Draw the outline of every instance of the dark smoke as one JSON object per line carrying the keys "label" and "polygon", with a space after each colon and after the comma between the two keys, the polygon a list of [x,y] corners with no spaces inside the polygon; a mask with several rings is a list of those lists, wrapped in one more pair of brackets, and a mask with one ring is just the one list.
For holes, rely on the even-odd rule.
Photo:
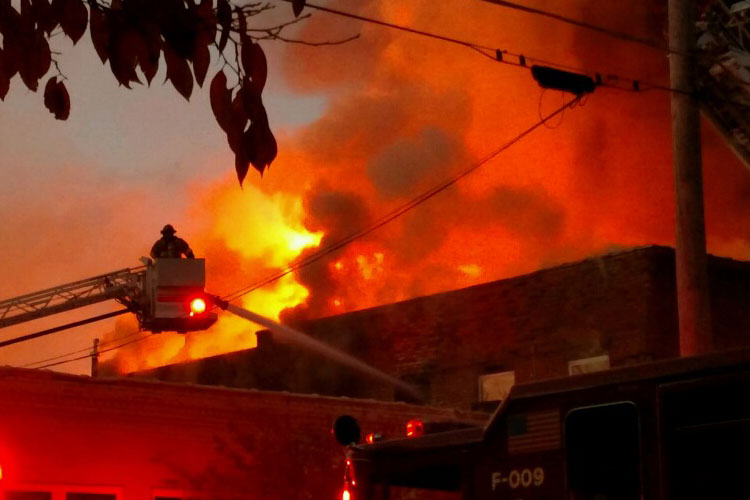
{"label": "dark smoke", "polygon": [[[332,190],[323,187],[312,192],[305,201],[305,211],[307,215],[305,226],[312,231],[322,231],[326,234],[321,241],[319,248],[326,248],[338,241],[367,227],[370,222],[369,212],[362,198],[354,193]],[[290,324],[325,315],[331,310],[331,302],[337,295],[341,284],[331,271],[331,263],[341,252],[335,252],[303,268],[296,273],[298,281],[306,287],[310,293],[305,303],[281,312],[281,321]],[[304,251],[299,258],[303,259],[319,250],[314,248]]]}

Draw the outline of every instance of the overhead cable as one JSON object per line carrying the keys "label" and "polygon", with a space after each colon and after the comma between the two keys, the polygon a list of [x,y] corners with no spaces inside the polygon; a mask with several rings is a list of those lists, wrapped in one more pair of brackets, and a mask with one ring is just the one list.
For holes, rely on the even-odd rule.
{"label": "overhead cable", "polygon": [[674,54],[682,54],[681,52],[673,49],[666,45],[647,38],[643,38],[623,32],[617,31],[597,25],[544,10],[504,0],[485,0],[485,1],[505,7],[549,18],[563,23],[590,30],[618,39],[639,44],[662,51]]}
{"label": "overhead cable", "polygon": [[134,343],[139,342],[155,334],[153,333],[148,333],[146,335],[122,344],[98,351],[97,353],[93,353],[83,356],[71,359],[60,361],[53,363],[46,364],[33,369],[43,369],[52,367],[76,361],[82,360],[96,356]]}
{"label": "overhead cable", "polygon": [[[60,355],[40,360],[22,365],[18,366],[21,368],[28,368],[38,364],[46,363],[85,352],[92,352],[92,346],[90,346],[85,348]],[[107,345],[130,338],[143,332],[139,330],[129,334],[113,338],[107,341],[100,342],[97,347],[101,348]]]}
{"label": "overhead cable", "polygon": [[38,332],[0,342],[0,348],[22,342],[34,339],[68,329],[103,320],[130,312],[129,308],[117,311],[108,313],[82,320],[70,323]]}
{"label": "overhead cable", "polygon": [[[677,93],[687,93],[686,91],[665,85],[655,84],[642,80],[565,64],[538,57],[528,55],[439,34],[385,21],[307,2],[306,7],[335,15],[401,31],[469,48],[486,57],[502,64],[529,69],[531,65],[536,64],[546,65],[590,75],[595,78],[598,86],[621,90],[636,92],[655,90]],[[627,84],[629,89],[615,84],[622,81]],[[289,3],[294,0],[280,0]]]}

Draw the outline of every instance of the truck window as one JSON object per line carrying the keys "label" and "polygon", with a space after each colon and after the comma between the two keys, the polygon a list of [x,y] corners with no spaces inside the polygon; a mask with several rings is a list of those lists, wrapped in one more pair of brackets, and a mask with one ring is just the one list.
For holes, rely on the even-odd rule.
{"label": "truck window", "polygon": [[618,403],[575,409],[569,412],[565,420],[565,441],[567,480],[572,500],[640,500],[640,466],[639,421],[637,406],[631,402]]}
{"label": "truck window", "polygon": [[5,492],[5,500],[52,500],[52,493],[45,491],[27,491],[13,490],[9,490]]}

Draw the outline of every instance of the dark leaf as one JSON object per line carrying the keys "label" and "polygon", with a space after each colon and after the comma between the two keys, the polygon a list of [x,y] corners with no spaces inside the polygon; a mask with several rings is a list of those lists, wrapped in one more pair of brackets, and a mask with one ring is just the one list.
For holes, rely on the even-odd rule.
{"label": "dark leaf", "polygon": [[91,6],[90,9],[90,34],[93,45],[102,63],[106,63],[108,56],[108,49],[110,41],[110,28],[108,19],[102,11],[98,8]]}
{"label": "dark leaf", "polygon": [[165,45],[164,49],[164,53],[167,70],[167,77],[172,83],[176,90],[187,100],[189,100],[193,87],[193,76],[190,70],[187,60],[179,56],[169,45]]}
{"label": "dark leaf", "polygon": [[[18,71],[25,85],[32,91],[36,91],[38,87],[38,81],[49,69],[51,62],[51,55],[48,43],[46,39],[40,30],[34,30],[29,33],[24,33],[24,37],[20,42],[21,46],[25,52],[21,52],[18,58]],[[7,47],[10,49],[17,45],[9,37]]]}
{"label": "dark leaf", "polygon": [[135,82],[140,83],[136,70],[136,66],[138,62],[138,40],[141,38],[133,30],[128,30],[121,33],[117,33],[115,38],[112,39],[110,45],[109,60],[111,69],[118,82],[129,89],[131,82]]}
{"label": "dark leaf", "polygon": [[198,17],[199,27],[199,35],[202,34],[209,40],[209,44],[215,41],[217,30],[217,18],[213,10],[213,0],[201,0],[201,1],[196,11]]}
{"label": "dark leaf", "polygon": [[30,0],[21,0],[20,4],[20,8],[21,22],[25,25],[32,29],[35,22],[35,18]]}
{"label": "dark leaf", "polygon": [[210,60],[209,44],[212,42],[213,38],[209,38],[205,33],[200,33],[196,39],[193,57],[193,69],[197,84],[202,87],[209,66]]}
{"label": "dark leaf", "polygon": [[241,187],[247,174],[249,167],[250,162],[240,153],[235,153],[235,168],[238,178]]}
{"label": "dark leaf", "polygon": [[32,71],[36,78],[40,78],[44,76],[50,68],[51,62],[51,51],[47,40],[41,30],[35,30],[32,36],[32,42],[27,48],[30,58],[30,63],[32,66]]}
{"label": "dark leaf", "polygon": [[7,36],[3,39],[4,49],[3,57],[4,61],[4,71],[6,78],[11,79],[18,72],[21,59],[22,59],[23,55],[20,45],[15,37]]}
{"label": "dark leaf", "polygon": [[139,56],[139,63],[148,84],[150,84],[158,70],[160,55],[159,48],[155,54],[150,45],[145,45],[145,52]]}
{"label": "dark leaf", "polygon": [[231,106],[232,129],[241,132],[243,132],[249,121],[249,117],[245,111],[243,101],[243,92],[239,90],[232,101]]}
{"label": "dark leaf", "polygon": [[301,13],[305,6],[306,2],[306,0],[292,0],[292,4],[293,10],[295,17],[298,17]]}
{"label": "dark leaf", "polygon": [[64,9],[60,16],[60,24],[65,34],[72,39],[74,45],[82,37],[86,29],[88,20],[88,14],[86,8],[81,0],[65,0]]}
{"label": "dark leaf", "polygon": [[232,14],[231,7],[228,2],[228,0],[217,0],[217,19],[222,31],[218,47],[219,52],[223,52],[224,49],[228,41],[231,27]]}
{"label": "dark leaf", "polygon": [[139,63],[149,85],[157,72],[163,44],[157,24],[149,23],[144,28],[144,40],[146,44],[146,53],[139,56]]}
{"label": "dark leaf", "polygon": [[239,146],[239,150],[235,152],[236,168],[241,185],[247,173],[246,161],[248,162],[262,175],[266,168],[276,156],[276,142],[268,128],[253,123],[248,129],[241,134]]}
{"label": "dark leaf", "polygon": [[49,34],[54,30],[58,23],[53,13],[49,0],[31,0],[32,8],[37,25],[41,29]]}
{"label": "dark leaf", "polygon": [[172,48],[176,55],[183,59],[192,59],[194,46],[198,31],[197,15],[192,11],[185,8],[182,2],[173,2],[167,4],[168,8],[161,20],[161,28],[166,44]]}
{"label": "dark leaf", "polygon": [[56,115],[56,119],[62,120],[66,120],[69,116],[70,110],[70,99],[69,94],[63,82],[62,81],[57,83],[58,89],[58,93],[60,97],[61,105],[59,109],[59,115],[60,116]]}
{"label": "dark leaf", "polygon": [[231,128],[232,118],[232,106],[231,91],[226,88],[227,78],[223,71],[219,71],[214,77],[211,82],[210,89],[210,99],[211,107],[217,122],[224,131],[228,133]]}
{"label": "dark leaf", "polygon": [[[133,29],[129,29],[123,33],[119,42],[124,52],[122,57],[126,58],[128,65],[134,66],[139,65],[149,83],[157,72],[159,53],[157,52],[155,61],[151,54],[147,41],[141,33]],[[133,81],[141,82],[137,78]]]}
{"label": "dark leaf", "polygon": [[241,92],[237,92],[230,106],[230,119],[229,124],[226,130],[227,134],[227,139],[231,149],[236,155],[240,155],[245,161],[250,162],[248,154],[243,145],[243,135],[248,122],[248,119],[243,109],[242,98]]}
{"label": "dark leaf", "polygon": [[247,78],[243,81],[243,85],[241,88],[243,109],[248,118],[253,122],[263,122],[267,123],[267,115],[263,106],[260,91]]}
{"label": "dark leaf", "polygon": [[246,76],[250,77],[254,86],[260,91],[263,89],[267,78],[268,67],[265,55],[259,44],[255,43],[249,39],[242,45],[241,60]]}
{"label": "dark leaf", "polygon": [[241,154],[241,144],[243,131],[240,129],[232,129],[227,132],[227,141],[233,153],[237,154]]}
{"label": "dark leaf", "polygon": [[5,38],[11,31],[15,31],[21,23],[21,16],[12,6],[9,0],[0,0],[0,32]]}
{"label": "dark leaf", "polygon": [[248,153],[252,152],[254,154],[248,156],[254,168],[261,174],[262,174],[275,158],[277,154],[277,146],[275,138],[268,127],[254,122],[250,127],[245,135],[253,145],[247,145],[248,149]]}
{"label": "dark leaf", "polygon": [[65,5],[67,2],[67,0],[51,0],[50,8],[51,10],[51,16],[55,21],[55,25],[59,23],[65,9]]}
{"label": "dark leaf", "polygon": [[57,82],[56,77],[52,76],[47,82],[45,86],[44,97],[44,104],[47,109],[54,114],[56,105],[55,98],[55,94],[57,87]]}
{"label": "dark leaf", "polygon": [[9,89],[10,78],[7,76],[5,68],[5,61],[4,52],[0,47],[0,100],[4,100],[5,96],[6,96]]}
{"label": "dark leaf", "polygon": [[70,107],[70,102],[68,93],[63,83],[61,82],[57,82],[56,77],[52,77],[48,81],[45,87],[44,96],[44,103],[48,110],[59,120],[65,120],[69,117]]}

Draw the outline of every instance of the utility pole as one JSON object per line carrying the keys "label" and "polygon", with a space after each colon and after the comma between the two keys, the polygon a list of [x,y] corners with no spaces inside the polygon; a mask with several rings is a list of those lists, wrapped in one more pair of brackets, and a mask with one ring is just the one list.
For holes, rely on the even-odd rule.
{"label": "utility pole", "polygon": [[97,377],[98,375],[99,348],[99,338],[95,338],[93,343],[93,347],[91,355],[91,377]]}
{"label": "utility pole", "polygon": [[697,101],[694,94],[696,77],[695,50],[696,45],[695,28],[696,9],[695,0],[669,0],[669,44],[672,50],[669,56],[671,85],[678,92],[672,92],[671,103],[676,204],[676,242],[675,247],[677,298],[679,325],[680,355],[687,356],[708,352],[712,349],[712,339],[709,296],[702,177],[700,119]]}

